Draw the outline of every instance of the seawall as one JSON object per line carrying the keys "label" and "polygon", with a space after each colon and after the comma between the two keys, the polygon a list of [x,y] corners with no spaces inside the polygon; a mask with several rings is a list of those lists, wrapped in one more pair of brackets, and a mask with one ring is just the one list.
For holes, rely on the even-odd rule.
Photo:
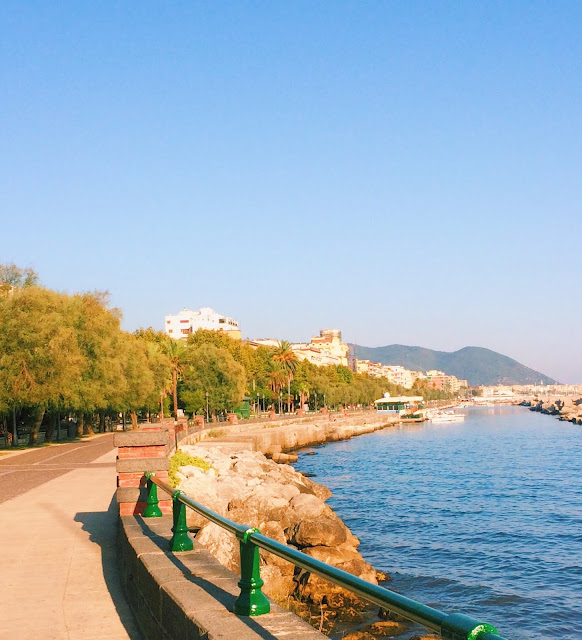
{"label": "seawall", "polygon": [[557,396],[543,399],[537,397],[529,401],[525,401],[521,403],[525,406],[529,406],[531,411],[536,411],[551,415],[556,415],[560,420],[572,422],[572,423],[582,425],[582,398],[571,396]]}
{"label": "seawall", "polygon": [[266,455],[292,451],[309,446],[346,439],[385,428],[398,422],[397,418],[384,415],[380,416],[375,412],[361,412],[342,416],[318,416],[283,422],[276,422],[257,425],[236,425],[201,431],[187,435],[181,440],[179,444],[193,444],[199,442],[207,446],[218,446],[222,448],[247,449],[260,452]]}
{"label": "seawall", "polygon": [[[172,553],[168,550],[173,517],[145,518],[140,514],[146,499],[142,472],[167,468],[167,462],[176,445],[199,443],[206,447],[218,446],[224,450],[249,450],[271,455],[321,443],[342,440],[381,429],[395,422],[373,412],[359,412],[351,415],[330,417],[326,415],[256,424],[212,425],[207,429],[153,425],[141,431],[116,434],[116,443],[119,447],[118,472],[128,483],[136,479],[141,486],[120,485],[118,496],[122,513],[119,530],[120,564],[123,583],[131,606],[147,640],[194,640],[212,638],[239,640],[264,638],[294,640],[326,637],[302,619],[271,602],[271,613],[257,618],[238,617],[232,612],[234,601],[240,591],[238,586],[239,576],[226,568],[204,547],[195,540],[192,552]],[[159,493],[162,502],[169,497]],[[127,509],[133,503],[134,511]],[[158,471],[159,475],[168,471]]]}
{"label": "seawall", "polygon": [[240,592],[238,576],[224,567],[207,551],[194,540],[194,551],[175,553],[168,552],[171,535],[172,517],[144,519],[140,516],[121,516],[119,534],[120,572],[128,600],[146,640],[208,640],[212,638],[223,640],[260,640],[282,638],[286,640],[321,640],[326,637],[294,614],[281,608],[271,601],[271,613],[255,618],[237,616],[232,612],[235,599]]}

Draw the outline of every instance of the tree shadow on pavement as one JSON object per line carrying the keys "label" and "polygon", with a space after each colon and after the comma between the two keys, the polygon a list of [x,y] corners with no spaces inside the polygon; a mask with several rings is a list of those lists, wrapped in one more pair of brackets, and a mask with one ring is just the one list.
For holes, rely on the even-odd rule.
{"label": "tree shadow on pavement", "polygon": [[107,511],[89,512],[78,512],[73,520],[82,524],[82,529],[90,534],[90,540],[101,547],[102,565],[104,579],[120,620],[126,630],[130,640],[144,640],[124,594],[119,571],[117,537],[118,507],[114,494]]}

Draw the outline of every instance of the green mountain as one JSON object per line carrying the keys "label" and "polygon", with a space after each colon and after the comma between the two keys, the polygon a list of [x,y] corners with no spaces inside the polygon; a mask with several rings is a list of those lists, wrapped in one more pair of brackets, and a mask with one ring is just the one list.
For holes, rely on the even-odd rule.
{"label": "green mountain", "polygon": [[395,344],[381,347],[366,347],[352,344],[352,354],[359,359],[364,359],[388,365],[401,365],[408,369],[425,371],[435,369],[468,381],[471,386],[506,384],[554,384],[556,381],[506,356],[488,349],[479,347],[466,347],[454,352],[442,352],[420,347]]}

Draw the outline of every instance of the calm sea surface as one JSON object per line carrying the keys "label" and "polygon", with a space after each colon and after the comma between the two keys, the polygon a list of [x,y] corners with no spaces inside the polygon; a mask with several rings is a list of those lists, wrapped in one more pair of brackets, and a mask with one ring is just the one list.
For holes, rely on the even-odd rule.
{"label": "calm sea surface", "polygon": [[361,540],[360,553],[378,569],[389,573],[394,579],[387,586],[414,599],[447,612],[462,612],[495,625],[502,636],[514,640],[582,640],[582,427],[518,407],[464,409],[465,423],[406,425],[300,452],[297,469],[314,474],[335,493],[328,503]]}

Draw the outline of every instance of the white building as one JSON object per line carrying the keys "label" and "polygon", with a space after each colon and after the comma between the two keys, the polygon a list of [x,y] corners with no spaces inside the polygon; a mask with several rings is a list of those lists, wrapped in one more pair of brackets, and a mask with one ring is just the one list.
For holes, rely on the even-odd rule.
{"label": "white building", "polygon": [[399,385],[405,388],[411,388],[417,379],[426,377],[421,372],[409,370],[400,365],[384,365],[378,362],[373,362],[366,360],[355,359],[355,369],[357,373],[364,373],[372,377],[383,377],[392,383]]}
{"label": "white building", "polygon": [[290,346],[299,361],[306,360],[317,366],[334,366],[343,364],[342,358],[329,352],[316,347],[310,343],[295,343]]}
{"label": "white building", "polygon": [[202,307],[197,311],[193,311],[189,309],[185,309],[176,314],[165,316],[165,333],[176,339],[184,339],[199,329],[202,329],[225,332],[231,337],[237,339],[241,339],[241,333],[238,326],[238,322],[232,318],[216,313],[211,307]]}

